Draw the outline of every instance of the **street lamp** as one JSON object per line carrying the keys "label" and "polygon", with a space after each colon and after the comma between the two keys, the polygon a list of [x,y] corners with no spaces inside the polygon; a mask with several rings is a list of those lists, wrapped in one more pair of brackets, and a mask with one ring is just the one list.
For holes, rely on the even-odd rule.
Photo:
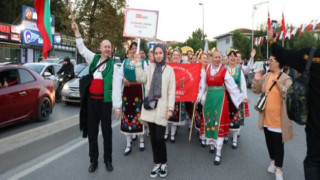
{"label": "street lamp", "polygon": [[199,3],[200,6],[202,6],[202,12],[203,18],[202,19],[203,21],[202,34],[203,46],[204,44],[203,48],[205,45],[204,32],[204,4],[203,3]]}
{"label": "street lamp", "polygon": [[253,4],[252,20],[252,50],[253,48],[253,41],[254,27],[254,13],[258,6],[259,6],[263,4],[269,3],[269,1],[265,1],[255,4]]}

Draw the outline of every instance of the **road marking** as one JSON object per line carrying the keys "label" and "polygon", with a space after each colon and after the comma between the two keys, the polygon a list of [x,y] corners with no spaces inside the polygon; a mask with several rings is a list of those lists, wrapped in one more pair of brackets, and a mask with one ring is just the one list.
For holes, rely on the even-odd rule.
{"label": "road marking", "polygon": [[[83,145],[88,141],[87,138],[86,138],[73,145],[66,149],[52,156],[51,157],[44,160],[33,166],[22,171],[8,179],[9,180],[16,180],[21,178],[29,174],[54,161],[65,155],[79,147]],[[113,128],[119,125],[120,123],[119,119],[117,122],[112,124],[112,128]],[[101,131],[99,134],[100,137],[101,133]]]}
{"label": "road marking", "polygon": [[50,123],[45,125],[39,126],[11,136],[1,139],[0,140],[0,155],[18,148],[36,141],[43,138],[47,137],[58,132],[68,128],[74,126],[79,123],[79,115],[77,114],[61,120]]}

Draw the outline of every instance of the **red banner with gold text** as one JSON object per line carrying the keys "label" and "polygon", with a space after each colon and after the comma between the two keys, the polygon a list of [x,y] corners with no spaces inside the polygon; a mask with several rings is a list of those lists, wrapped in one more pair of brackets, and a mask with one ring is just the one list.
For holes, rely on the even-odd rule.
{"label": "red banner with gold text", "polygon": [[200,76],[202,64],[201,63],[189,64],[169,63],[166,64],[170,66],[173,68],[175,75],[176,84],[176,88],[175,101],[178,102],[192,102],[196,101],[199,88]]}

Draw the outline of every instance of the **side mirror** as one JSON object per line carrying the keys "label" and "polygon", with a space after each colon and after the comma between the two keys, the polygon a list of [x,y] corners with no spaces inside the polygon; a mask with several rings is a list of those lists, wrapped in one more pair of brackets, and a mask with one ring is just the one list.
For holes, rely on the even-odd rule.
{"label": "side mirror", "polygon": [[46,77],[50,77],[52,74],[49,72],[44,72],[44,75],[43,75],[46,79]]}

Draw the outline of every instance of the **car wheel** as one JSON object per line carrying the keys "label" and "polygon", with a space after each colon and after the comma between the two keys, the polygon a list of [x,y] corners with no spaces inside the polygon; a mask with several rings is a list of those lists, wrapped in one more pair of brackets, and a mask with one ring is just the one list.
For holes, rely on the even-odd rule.
{"label": "car wheel", "polygon": [[40,122],[43,122],[48,120],[52,111],[52,106],[50,101],[47,97],[43,97],[45,98],[42,98],[39,104],[37,118],[36,120]]}

